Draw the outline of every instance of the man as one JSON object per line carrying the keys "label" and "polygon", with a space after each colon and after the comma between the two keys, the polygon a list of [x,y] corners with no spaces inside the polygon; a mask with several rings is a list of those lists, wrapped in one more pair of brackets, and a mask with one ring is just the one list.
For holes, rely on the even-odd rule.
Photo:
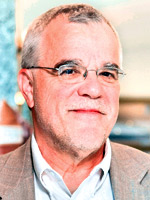
{"label": "man", "polygon": [[9,154],[1,157],[0,162],[0,195],[3,200],[31,200],[35,199],[54,200],[100,200],[98,199],[107,200],[133,200],[150,199],[150,192],[149,188],[150,180],[149,170],[150,166],[150,159],[148,155],[144,153],[122,145],[111,143],[108,138],[112,128],[116,121],[118,113],[119,101],[119,76],[124,75],[121,65],[121,49],[118,38],[116,33],[110,24],[102,15],[102,14],[90,6],[76,4],[78,5],[66,5],[52,9],[45,13],[33,22],[29,29],[23,46],[22,67],[19,73],[18,80],[19,86],[32,113],[34,129],[34,134],[24,146]]}

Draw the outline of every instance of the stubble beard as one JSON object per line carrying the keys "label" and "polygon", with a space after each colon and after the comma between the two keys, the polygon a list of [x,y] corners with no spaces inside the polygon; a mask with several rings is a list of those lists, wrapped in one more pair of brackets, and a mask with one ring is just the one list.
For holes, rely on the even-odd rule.
{"label": "stubble beard", "polygon": [[[39,130],[39,134],[42,134],[45,141],[48,147],[49,146],[57,151],[57,152],[62,153],[62,152],[67,154],[71,156],[73,159],[80,160],[84,159],[84,158],[89,156],[92,154],[96,153],[102,146],[105,142],[106,140],[106,136],[104,136],[103,140],[102,140],[100,145],[99,143],[99,147],[94,147],[93,145],[93,149],[90,150],[83,145],[81,143],[81,145],[77,147],[76,145],[72,143],[71,139],[67,136],[67,133],[63,129],[64,132],[62,137],[60,133],[59,135],[59,131],[55,126],[56,131],[55,131],[53,126],[46,120],[43,113],[38,111],[40,110],[38,106],[36,104],[34,107],[34,111],[35,113],[37,126],[40,131]],[[56,132],[57,130],[57,134]]]}
{"label": "stubble beard", "polygon": [[[78,158],[79,156],[79,149],[80,151],[84,148],[82,147],[78,148],[74,145],[72,144],[71,140],[67,135],[65,131],[65,129],[62,137],[61,134],[59,134],[59,131],[56,126],[55,128],[45,119],[43,112],[39,112],[39,106],[36,104],[34,107],[35,117],[36,115],[35,120],[40,134],[42,134],[45,141],[48,146],[52,145],[54,149],[59,152],[63,152],[68,154],[75,158]],[[57,131],[58,133],[58,134],[55,132]],[[56,129],[56,131],[55,130],[53,129]]]}

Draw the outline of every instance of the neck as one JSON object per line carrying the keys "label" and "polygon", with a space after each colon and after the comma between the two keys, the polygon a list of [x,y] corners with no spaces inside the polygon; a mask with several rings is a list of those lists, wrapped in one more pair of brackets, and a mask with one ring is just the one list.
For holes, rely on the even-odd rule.
{"label": "neck", "polygon": [[[42,138],[44,137],[36,137],[37,142],[40,150],[43,157],[52,168],[62,176],[64,181],[71,193],[73,193],[83,181],[86,177],[87,178],[90,173],[95,166],[102,161],[104,152],[104,146],[106,145],[102,145],[102,147],[96,151],[92,152],[79,152],[78,157],[70,155],[68,152],[65,152],[59,151],[55,149],[53,144],[48,144],[45,139]],[[70,180],[74,179],[73,184]]]}

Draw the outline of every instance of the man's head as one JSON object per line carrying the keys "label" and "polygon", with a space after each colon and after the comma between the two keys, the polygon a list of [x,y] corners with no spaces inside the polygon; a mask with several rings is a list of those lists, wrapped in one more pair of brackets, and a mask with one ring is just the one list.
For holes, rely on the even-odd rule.
{"label": "man's head", "polygon": [[[32,110],[33,119],[35,134],[38,142],[42,144],[43,141],[54,148],[68,153],[73,156],[77,157],[82,154],[90,154],[98,150],[105,142],[111,131],[117,119],[119,103],[119,82],[116,77],[120,67],[120,45],[116,34],[107,20],[98,11],[91,7],[86,5],[68,5],[55,8],[40,16],[30,27],[24,43],[23,50],[22,67],[27,68],[32,66],[36,66],[53,68],[57,68],[57,70],[45,69],[22,69],[19,74],[19,85],[28,105]],[[63,71],[60,70],[63,65]],[[58,68],[59,70],[59,76],[57,72]]]}

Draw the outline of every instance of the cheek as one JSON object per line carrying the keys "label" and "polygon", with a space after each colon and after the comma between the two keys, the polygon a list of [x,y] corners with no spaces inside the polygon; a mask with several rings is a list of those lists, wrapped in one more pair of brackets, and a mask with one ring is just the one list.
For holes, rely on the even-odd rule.
{"label": "cheek", "polygon": [[58,81],[55,77],[51,77],[47,72],[41,72],[41,74],[39,70],[39,73],[36,74],[36,77],[34,87],[34,96],[35,102],[39,102],[40,103],[45,107],[49,108],[49,110],[51,106],[53,110],[54,108],[59,106],[59,104],[63,104],[64,101],[66,101],[69,95],[69,87],[68,89],[67,85],[64,85]]}
{"label": "cheek", "polygon": [[119,97],[120,91],[119,86],[116,88],[114,88],[107,91],[107,100],[108,104],[110,107],[110,111],[112,115],[116,116],[118,115],[119,105]]}
{"label": "cheek", "polygon": [[52,82],[40,84],[45,86],[45,88],[42,88],[35,97],[36,98],[38,98],[38,100],[36,99],[34,100],[39,103],[42,107],[43,112],[48,113],[46,114],[54,117],[59,116],[60,118],[60,115],[64,114],[65,110],[65,105],[69,97],[69,89],[63,86],[60,87],[60,84],[58,87],[58,83],[51,81]]}

